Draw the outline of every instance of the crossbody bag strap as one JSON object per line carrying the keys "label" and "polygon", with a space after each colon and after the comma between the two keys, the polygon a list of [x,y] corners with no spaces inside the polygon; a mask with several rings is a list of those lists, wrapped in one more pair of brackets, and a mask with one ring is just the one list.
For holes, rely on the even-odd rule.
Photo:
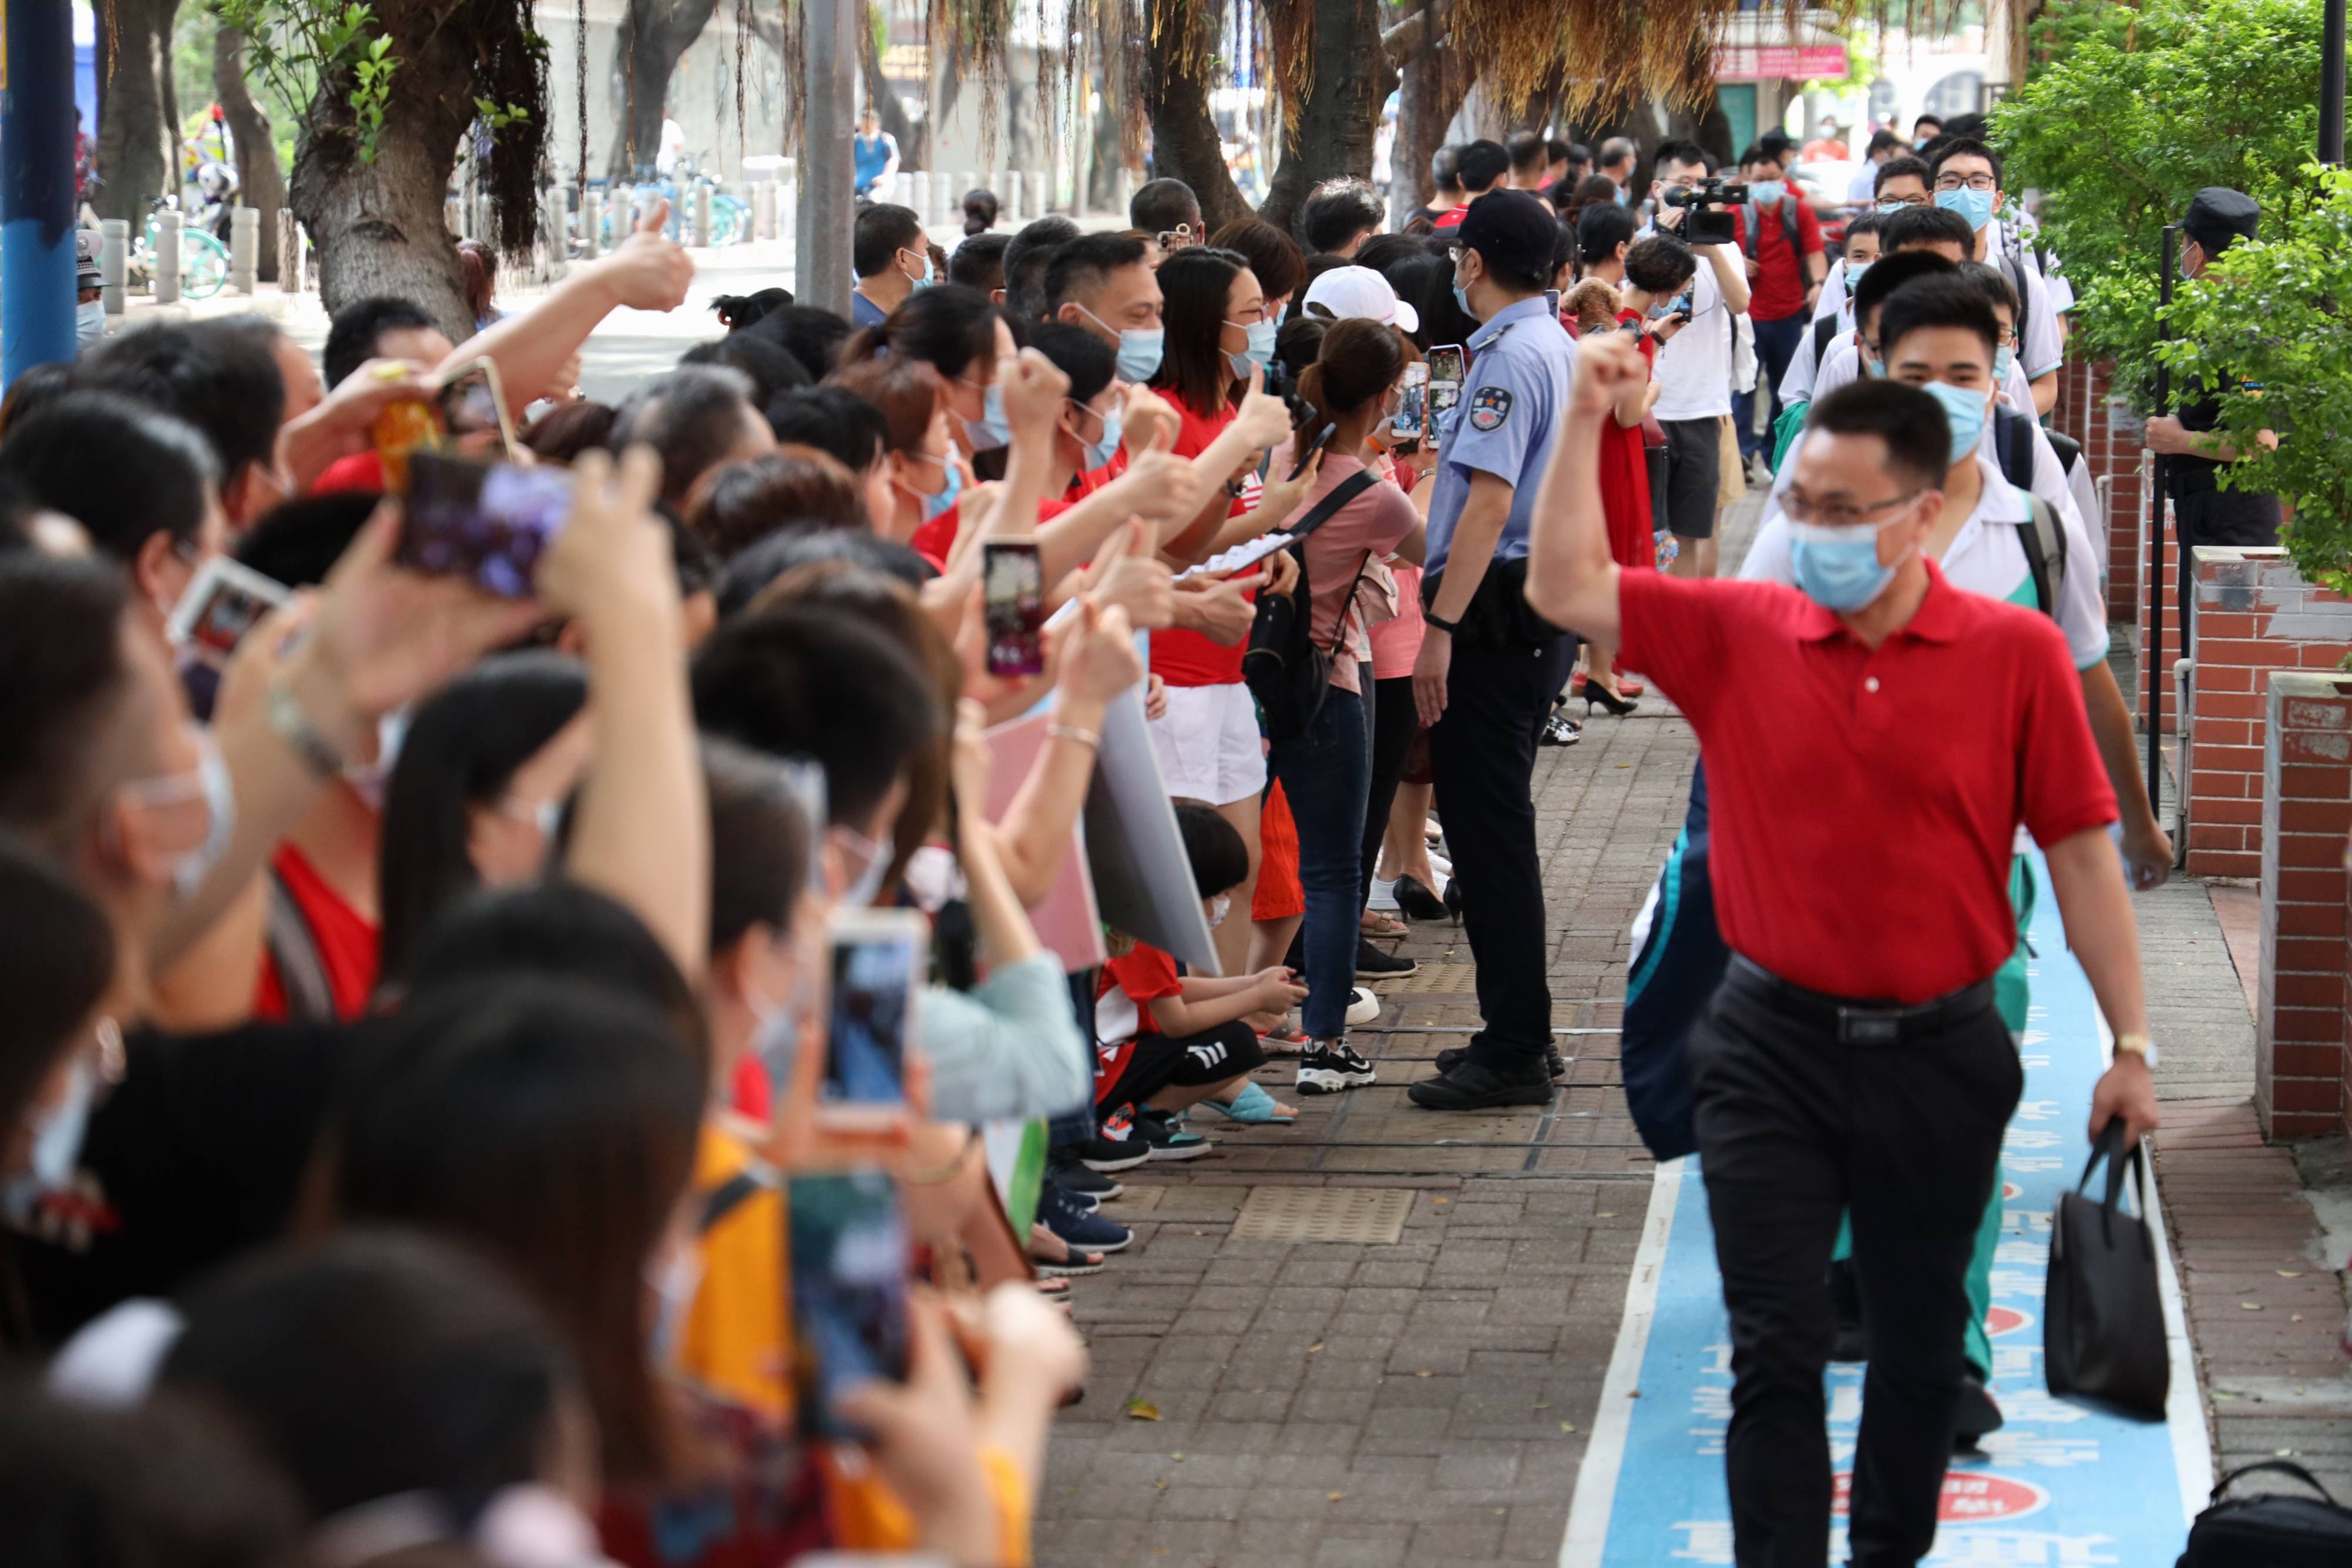
{"label": "crossbody bag strap", "polygon": [[1288,530],[1294,542],[1302,540],[1378,480],[1370,469],[1366,468],[1342,481],[1315,505],[1305,517]]}

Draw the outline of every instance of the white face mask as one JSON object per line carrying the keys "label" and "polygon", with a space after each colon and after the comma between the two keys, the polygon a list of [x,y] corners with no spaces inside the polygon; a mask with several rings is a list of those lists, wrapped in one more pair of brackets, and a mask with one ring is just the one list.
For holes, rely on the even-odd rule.
{"label": "white face mask", "polygon": [[1207,924],[1213,929],[1221,925],[1230,911],[1231,900],[1229,894],[1219,894],[1211,900]]}
{"label": "white face mask", "polygon": [[405,706],[385,712],[378,720],[378,755],[372,763],[347,763],[341,771],[344,781],[372,810],[382,811],[390,779],[394,773],[410,715]]}
{"label": "white face mask", "polygon": [[76,319],[77,343],[79,349],[85,350],[102,340],[105,333],[105,312],[102,299],[78,304]]}
{"label": "white face mask", "polygon": [[236,823],[236,800],[233,780],[210,731],[197,731],[198,758],[195,768],[188,772],[134,781],[121,787],[125,795],[142,807],[162,808],[201,797],[206,809],[207,823],[204,840],[177,857],[169,873],[175,894],[184,899],[192,894],[223,859],[233,839]]}
{"label": "white face mask", "polygon": [[704,1271],[700,1248],[687,1242],[673,1247],[663,1259],[646,1265],[646,1282],[656,1291],[658,1305],[651,1329],[651,1350],[656,1362],[666,1364],[674,1363],[688,1313],[693,1303]]}
{"label": "white face mask", "polygon": [[868,906],[881,890],[891,855],[888,845],[879,844],[853,829],[836,824],[831,831],[838,836],[846,860],[855,860],[859,866],[839,899],[843,907],[859,908]]}

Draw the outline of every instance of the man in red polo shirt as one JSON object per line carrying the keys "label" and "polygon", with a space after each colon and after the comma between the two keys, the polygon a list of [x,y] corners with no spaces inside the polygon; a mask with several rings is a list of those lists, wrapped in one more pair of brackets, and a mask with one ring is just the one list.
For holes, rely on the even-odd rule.
{"label": "man in red polo shirt", "polygon": [[2070,942],[2116,1034],[2116,1061],[2094,1090],[2091,1133],[2121,1117],[2131,1141],[2157,1124],[2137,937],[2121,867],[2105,829],[2117,814],[2062,634],[2037,612],[1952,588],[1921,549],[1940,514],[1950,432],[1939,403],[1916,389],[1882,382],[1843,388],[1814,404],[1784,503],[1796,521],[1795,588],[1620,572],[1609,557],[1592,434],[1622,384],[1647,372],[1625,338],[1588,339],[1535,522],[1527,595],[1545,618],[1615,645],[1679,705],[1698,734],[1710,784],[1717,919],[1733,955],[1727,977],[1688,1040],[1696,1131],[1732,1334],[1735,1385],[1726,1461],[1738,1558],[1742,1565],[1818,1568],[1828,1555],[1832,1485],[1822,1378],[1832,1332],[1824,1274],[1842,1214],[1851,1212],[1855,1261],[1874,1338],[1849,1510],[1851,1561],[1861,1568],[1909,1566],[1930,1551],[1961,1379],[1966,1267],[2023,1075],[1990,980],[2017,937],[2006,888],[2015,828],[2025,825],[2043,850]]}

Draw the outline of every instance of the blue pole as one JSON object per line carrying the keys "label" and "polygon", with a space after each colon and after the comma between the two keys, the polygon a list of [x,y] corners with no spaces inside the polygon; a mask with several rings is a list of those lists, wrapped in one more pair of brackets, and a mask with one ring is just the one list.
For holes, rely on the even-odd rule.
{"label": "blue pole", "polygon": [[5,35],[0,35],[0,387],[36,365],[74,359],[77,353],[72,21],[70,0],[0,0]]}

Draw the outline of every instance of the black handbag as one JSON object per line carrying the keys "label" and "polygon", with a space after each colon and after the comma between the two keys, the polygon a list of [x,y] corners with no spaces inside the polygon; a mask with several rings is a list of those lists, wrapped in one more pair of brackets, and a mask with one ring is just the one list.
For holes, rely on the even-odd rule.
{"label": "black handbag", "polygon": [[[2323,1485],[2302,1466],[2274,1458],[2248,1465],[2228,1473],[2210,1491],[2210,1503],[2191,1526],[2186,1548],[2175,1568],[2337,1568],[2352,1560],[2352,1510],[2336,1503]],[[2249,1498],[2225,1499],[2224,1492],[2240,1478],[2263,1469],[2283,1472],[2303,1482],[2320,1495],[2315,1499],[2271,1492]]]}
{"label": "black handbag", "polygon": [[1260,709],[1266,738],[1278,743],[1302,737],[1319,712],[1329,685],[1330,655],[1312,641],[1312,596],[1307,574],[1303,539],[1378,480],[1368,468],[1339,482],[1290,531],[1296,542],[1287,547],[1298,561],[1298,581],[1288,594],[1260,591],[1242,664],[1244,680]]}
{"label": "black handbag", "polygon": [[[2169,1368],[2153,1238],[2148,1227],[2143,1154],[2137,1143],[2126,1155],[2120,1147],[2125,1124],[2117,1118],[2103,1129],[2076,1190],[2061,1196],[2053,1219],[2045,1296],[2044,1358],[2047,1390],[2053,1396],[2088,1397],[2148,1420],[2164,1419]],[[2104,1159],[2108,1166],[2105,1199],[2099,1203],[2083,1195],[2092,1172]],[[2131,1170],[2138,1214],[2126,1213],[2118,1206],[2126,1164]]]}

